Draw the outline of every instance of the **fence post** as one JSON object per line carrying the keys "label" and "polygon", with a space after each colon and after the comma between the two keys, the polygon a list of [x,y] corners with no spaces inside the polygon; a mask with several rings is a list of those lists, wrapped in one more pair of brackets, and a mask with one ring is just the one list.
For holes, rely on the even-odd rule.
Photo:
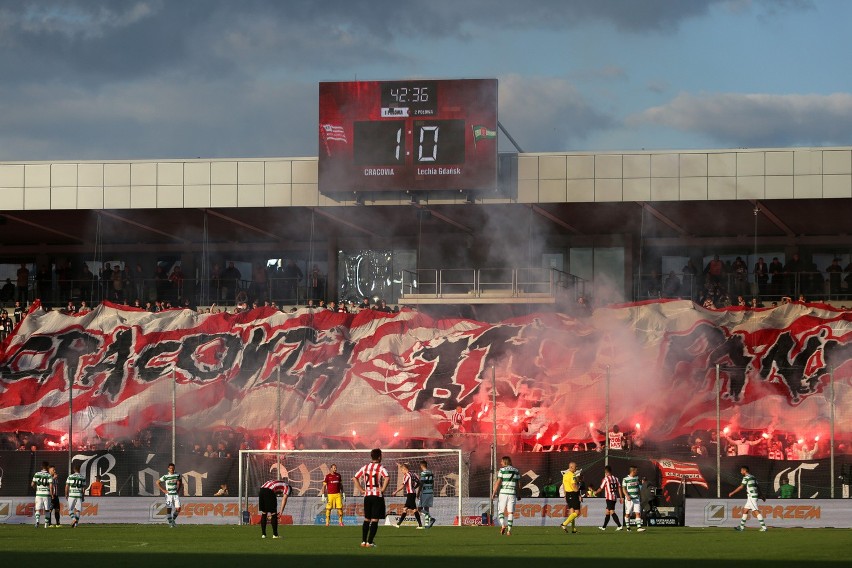
{"label": "fence post", "polygon": [[73,394],[74,376],[69,376],[69,415],[68,438],[68,473],[70,476],[72,464],[73,440]]}
{"label": "fence post", "polygon": [[176,463],[176,374],[173,368],[172,373],[172,423],[171,458],[172,463]]}
{"label": "fence post", "polygon": [[[497,458],[497,424],[496,385],[496,374],[495,367],[492,366],[491,380],[492,392],[492,412],[493,432],[491,457],[492,467],[491,487],[493,487],[497,478],[498,463]],[[493,498],[490,501],[490,518],[489,522],[493,525],[494,513],[494,503]],[[489,496],[491,492],[491,488],[489,488]],[[461,524],[461,517],[459,523]]]}
{"label": "fence post", "polygon": [[716,441],[716,497],[717,499],[721,498],[721,474],[720,470],[721,464],[721,421],[720,398],[720,365],[717,363],[715,367],[715,393],[716,415]]}
{"label": "fence post", "polygon": [[605,466],[609,466],[609,431],[610,409],[610,383],[611,375],[610,366],[607,364],[606,371],[606,381],[605,404],[605,422],[604,433],[605,439],[604,443],[605,453]]}
{"label": "fence post", "polygon": [[830,495],[833,500],[835,497],[835,427],[836,409],[835,394],[834,371],[832,366],[829,366],[829,371],[830,387],[829,391],[830,417]]}
{"label": "fence post", "polygon": [[281,383],[280,378],[281,368],[279,365],[277,370],[276,393],[276,428],[277,446],[276,450],[278,478],[281,478],[281,456],[280,452],[281,448],[281,394],[280,385]]}

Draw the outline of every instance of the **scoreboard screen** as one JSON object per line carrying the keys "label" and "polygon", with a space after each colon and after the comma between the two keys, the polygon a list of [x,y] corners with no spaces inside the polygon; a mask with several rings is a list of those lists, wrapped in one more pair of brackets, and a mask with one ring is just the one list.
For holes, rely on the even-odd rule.
{"label": "scoreboard screen", "polygon": [[324,82],[319,84],[319,189],[321,193],[452,190],[496,190],[497,181],[497,79],[470,79],[466,80],[423,80],[348,82]]}

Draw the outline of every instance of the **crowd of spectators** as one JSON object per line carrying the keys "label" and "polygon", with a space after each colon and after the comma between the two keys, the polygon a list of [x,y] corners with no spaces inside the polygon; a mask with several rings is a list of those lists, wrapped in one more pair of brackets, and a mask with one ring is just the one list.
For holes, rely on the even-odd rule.
{"label": "crowd of spectators", "polygon": [[717,253],[701,271],[691,259],[678,273],[672,270],[663,277],[655,270],[643,278],[640,287],[642,297],[677,298],[691,299],[707,309],[718,309],[737,306],[751,308],[776,306],[780,303],[790,303],[794,297],[804,303],[806,297],[819,298],[826,302],[852,298],[852,261],[843,267],[839,258],[834,258],[830,265],[821,270],[813,261],[806,262],[797,254],[793,254],[785,265],[776,256],[768,263],[760,256],[751,270],[742,257],[723,261]]}

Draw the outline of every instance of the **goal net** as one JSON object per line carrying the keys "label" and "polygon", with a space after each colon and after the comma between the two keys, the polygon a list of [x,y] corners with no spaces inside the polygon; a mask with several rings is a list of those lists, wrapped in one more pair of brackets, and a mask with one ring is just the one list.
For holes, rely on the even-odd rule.
{"label": "goal net", "polygon": [[[287,478],[292,490],[285,513],[292,515],[294,524],[314,524],[324,520],[324,508],[320,501],[323,481],[332,464],[336,464],[343,481],[343,490],[346,497],[344,511],[347,522],[360,524],[363,519],[363,495],[356,493],[353,477],[362,466],[370,462],[369,450],[240,450],[238,459],[239,473],[239,499],[242,524],[257,510],[257,495],[262,484],[271,479]],[[434,503],[430,514],[439,524],[448,525],[462,519],[464,498],[469,496],[469,456],[465,457],[460,449],[444,450],[384,449],[382,464],[388,471],[390,479],[385,496],[388,515],[402,513],[405,498],[402,492],[396,498],[392,495],[402,482],[401,464],[407,464],[411,472],[419,474],[421,461],[426,461],[428,469],[434,473]]]}

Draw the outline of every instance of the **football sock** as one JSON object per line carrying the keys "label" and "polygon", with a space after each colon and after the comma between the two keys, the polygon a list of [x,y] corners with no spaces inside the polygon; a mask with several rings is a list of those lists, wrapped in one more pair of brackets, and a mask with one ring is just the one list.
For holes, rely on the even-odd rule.
{"label": "football sock", "polygon": [[764,527],[765,527],[765,522],[764,518],[762,514],[758,512],[757,517],[761,526]]}
{"label": "football sock", "polygon": [[498,514],[498,518],[500,526],[503,527],[505,526],[505,517],[503,512],[501,512]]}
{"label": "football sock", "polygon": [[266,535],[267,520],[267,516],[264,512],[261,516],[260,522],[263,536],[264,535]]}
{"label": "football sock", "polygon": [[40,521],[40,512],[36,512],[35,515],[35,524],[38,525]]}
{"label": "football sock", "polygon": [[326,524],[329,524],[330,520],[331,513],[331,509],[329,508],[326,509],[326,514],[325,518],[326,520]]}
{"label": "football sock", "polygon": [[610,520],[610,514],[607,514],[605,517],[602,527],[606,528]]}
{"label": "football sock", "polygon": [[618,516],[616,513],[612,513],[611,516],[616,525],[617,526],[621,526],[621,524]]}
{"label": "football sock", "polygon": [[277,513],[272,515],[271,523],[272,525],[273,535],[277,535],[278,533],[278,515]]}
{"label": "football sock", "polygon": [[172,519],[173,521],[177,519],[178,516],[180,511],[176,509],[173,513],[172,515]]}
{"label": "football sock", "polygon": [[418,524],[418,526],[423,526],[423,525],[419,511],[417,512],[415,512],[415,519],[417,520]]}
{"label": "football sock", "polygon": [[373,521],[369,523],[369,536],[367,542],[372,544],[376,535],[378,526],[378,521]]}
{"label": "football sock", "polygon": [[740,527],[744,527],[748,519],[748,514],[746,513],[745,512],[742,516],[740,524]]}
{"label": "football sock", "polygon": [[364,520],[362,527],[362,542],[367,542],[369,530],[370,528],[370,521],[366,520]]}
{"label": "football sock", "polygon": [[398,520],[397,524],[401,524],[405,519],[407,515],[407,512],[403,512],[401,516],[398,519]]}
{"label": "football sock", "polygon": [[54,510],[55,518],[55,524],[59,525],[60,523],[60,509],[58,508]]}
{"label": "football sock", "polygon": [[574,513],[572,513],[568,516],[563,524],[564,525],[572,524],[572,526],[574,526],[574,522],[578,515],[575,511]]}
{"label": "football sock", "polygon": [[513,520],[514,514],[510,512],[508,515],[508,518],[507,525],[510,531],[513,525]]}
{"label": "football sock", "polygon": [[173,518],[172,515],[172,508],[167,508],[167,519],[170,523],[171,522]]}

